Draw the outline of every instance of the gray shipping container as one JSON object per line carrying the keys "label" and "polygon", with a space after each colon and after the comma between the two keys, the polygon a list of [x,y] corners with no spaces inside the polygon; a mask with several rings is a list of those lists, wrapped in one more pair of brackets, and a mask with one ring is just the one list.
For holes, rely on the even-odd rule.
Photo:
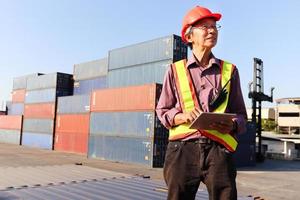
{"label": "gray shipping container", "polygon": [[55,102],[56,98],[56,88],[52,88],[50,89],[37,90],[31,91],[27,91],[25,97],[25,102],[26,104],[33,103],[42,103],[51,102]]}
{"label": "gray shipping container", "polygon": [[34,77],[39,76],[44,74],[40,73],[34,73],[36,74],[31,74],[19,77],[17,77],[13,78],[13,90],[24,89],[26,88],[27,83],[27,79],[31,77]]}
{"label": "gray shipping container", "polygon": [[74,96],[58,97],[57,108],[57,113],[61,114],[82,113],[88,113],[90,110],[90,95],[78,95]]}
{"label": "gray shipping container", "polygon": [[163,83],[164,76],[167,69],[169,67],[172,62],[172,60],[163,60],[165,61],[161,61],[150,63],[134,66],[126,68],[117,69],[109,71],[108,78],[108,86],[109,88],[118,87],[122,87],[136,85],[140,85],[152,83]]}
{"label": "gray shipping container", "polygon": [[23,122],[23,132],[35,132],[49,134],[53,134],[54,121],[51,119],[24,119]]}
{"label": "gray shipping container", "polygon": [[73,84],[70,82],[72,79],[72,75],[63,73],[56,72],[58,73],[54,73],[42,75],[41,76],[33,77],[28,78],[26,90],[35,90],[40,89],[55,88],[58,86],[62,87],[67,88]]}
{"label": "gray shipping container", "polygon": [[20,130],[14,130],[0,129],[0,143],[5,143],[16,144],[20,144],[20,140],[21,132]]}
{"label": "gray shipping container", "polygon": [[121,48],[115,49],[109,51],[108,63],[109,70],[117,69],[126,67],[131,66],[154,62],[164,60],[172,60],[173,62],[187,57],[187,47],[183,43],[180,37],[175,35],[172,35],[164,37],[144,42]]}
{"label": "gray shipping container", "polygon": [[105,58],[101,59],[88,62],[77,64],[74,65],[74,74],[73,76],[75,81],[81,80],[92,79],[97,77],[106,76],[108,73],[108,58]]}

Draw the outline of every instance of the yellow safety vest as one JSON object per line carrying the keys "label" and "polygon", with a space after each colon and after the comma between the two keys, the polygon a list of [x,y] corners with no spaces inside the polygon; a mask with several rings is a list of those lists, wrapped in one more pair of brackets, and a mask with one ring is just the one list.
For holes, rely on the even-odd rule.
{"label": "yellow safety vest", "polygon": [[[195,107],[199,107],[199,105],[195,90],[190,73],[186,66],[186,60],[181,60],[172,64],[172,68],[179,97],[181,107],[184,112],[188,112],[193,111]],[[225,146],[229,151],[234,152],[238,144],[235,138],[231,135],[227,133],[221,133],[215,130],[201,130],[201,134]],[[192,134],[198,130],[194,129],[189,129],[189,124],[182,124],[169,129],[169,140],[176,140],[184,138],[187,136]],[[234,67],[234,65],[230,63],[225,61],[221,61],[221,84],[223,88],[230,78]],[[226,87],[226,89],[228,92],[226,99],[214,112],[219,113],[224,113],[226,109],[230,92],[230,80]]]}

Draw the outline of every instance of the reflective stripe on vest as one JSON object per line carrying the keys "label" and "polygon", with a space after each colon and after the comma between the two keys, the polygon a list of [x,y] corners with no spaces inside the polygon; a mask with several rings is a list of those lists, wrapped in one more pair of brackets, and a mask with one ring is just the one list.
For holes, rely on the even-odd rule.
{"label": "reflective stripe on vest", "polygon": [[[172,64],[172,68],[175,79],[176,86],[179,97],[181,107],[184,112],[188,112],[192,111],[196,107],[200,107],[197,99],[195,90],[189,71],[186,66],[186,60],[182,60]],[[227,133],[221,133],[215,130],[201,130],[201,133],[207,137],[215,141],[224,145],[229,151],[234,152],[237,146],[237,142],[234,137]],[[182,124],[172,128],[169,133],[169,140],[175,140],[180,139],[192,134],[198,130],[194,129],[189,129],[189,124]],[[233,69],[233,65],[225,61],[221,61],[221,84],[223,88],[224,86],[231,77]],[[225,100],[214,112],[220,113],[224,113],[227,107],[230,90],[230,81],[225,88],[228,92]]]}

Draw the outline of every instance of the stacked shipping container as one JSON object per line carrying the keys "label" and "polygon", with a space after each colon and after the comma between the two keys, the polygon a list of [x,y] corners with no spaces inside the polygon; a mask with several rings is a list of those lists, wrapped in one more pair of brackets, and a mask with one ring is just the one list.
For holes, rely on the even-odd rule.
{"label": "stacked shipping container", "polygon": [[126,87],[121,88],[98,90],[93,92],[91,98],[90,134],[89,141],[89,157],[94,157],[109,160],[128,162],[143,164],[153,167],[162,167],[164,160],[164,154],[168,139],[168,132],[159,121],[155,113],[155,107],[161,92],[161,85],[157,84],[149,84],[147,85]]}
{"label": "stacked shipping container", "polygon": [[90,94],[92,90],[106,88],[107,86],[108,61],[108,59],[106,58],[105,58],[97,60],[74,65],[74,95]]}
{"label": "stacked shipping container", "polygon": [[8,110],[8,115],[23,115],[24,111],[24,103],[26,90],[27,80],[32,77],[36,77],[43,74],[39,73],[35,73],[37,74],[32,74],[24,76],[14,78],[13,80],[13,84],[12,99],[10,106]]}
{"label": "stacked shipping container", "polygon": [[248,122],[247,125],[247,130],[245,133],[237,135],[237,138],[239,143],[236,151],[234,155],[235,162],[237,167],[252,166],[254,166],[256,162],[255,143],[256,145],[255,137],[256,139],[256,126],[252,122]]}
{"label": "stacked shipping container", "polygon": [[61,97],[58,98],[57,107],[57,114],[56,121],[55,134],[54,149],[58,151],[72,152],[77,153],[83,154],[87,154],[88,144],[89,125],[90,111],[90,95],[75,95],[77,96]]}
{"label": "stacked shipping container", "polygon": [[30,146],[35,147],[47,149],[53,149],[53,143],[54,125],[56,113],[56,97],[63,96],[72,95],[73,91],[73,84],[72,75],[61,73],[53,73],[36,77],[32,77],[27,80],[25,103],[24,116],[23,126],[22,145]]}
{"label": "stacked shipping container", "polygon": [[22,115],[9,116],[7,115],[3,115],[1,116],[0,117],[0,142],[4,143],[19,144],[20,144],[21,135],[22,123]]}
{"label": "stacked shipping container", "polygon": [[187,57],[187,47],[182,41],[180,37],[175,35],[168,36],[145,42],[109,51],[108,68],[109,69],[108,76],[108,88],[121,87],[135,85],[140,85],[152,83],[162,83],[165,72],[169,65],[174,62],[183,59]]}

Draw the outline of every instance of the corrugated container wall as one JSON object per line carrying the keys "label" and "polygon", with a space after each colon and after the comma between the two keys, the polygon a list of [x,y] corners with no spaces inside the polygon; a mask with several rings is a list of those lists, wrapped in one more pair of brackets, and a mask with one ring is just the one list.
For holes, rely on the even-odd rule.
{"label": "corrugated container wall", "polygon": [[247,125],[247,130],[245,133],[237,135],[238,142],[238,146],[236,151],[233,156],[235,161],[235,165],[238,167],[254,166],[256,162],[255,143],[257,142],[255,141],[256,135],[256,125],[251,122],[248,122]]}
{"label": "corrugated container wall", "polygon": [[48,134],[40,133],[35,132],[35,133],[23,131],[22,134],[22,145],[39,148],[46,149],[52,149],[53,140],[53,136]]}
{"label": "corrugated container wall", "polygon": [[101,77],[100,77],[92,79],[83,80],[75,81],[74,84],[74,95],[78,95],[89,94],[93,91],[92,90],[107,88],[107,77],[105,76]]}
{"label": "corrugated container wall", "polygon": [[14,90],[12,93],[12,102],[15,103],[24,103],[26,90],[25,89],[22,89],[18,90]]}
{"label": "corrugated container wall", "polygon": [[26,93],[25,102],[26,104],[39,103],[55,102],[56,98],[57,92],[56,88],[51,88],[49,89],[37,90],[27,91]]}
{"label": "corrugated container wall", "polygon": [[89,113],[84,113],[86,114],[65,114],[57,115],[56,124],[55,134],[54,149],[59,151],[70,152],[78,153],[87,155],[88,146],[89,124],[89,117],[90,119]]}
{"label": "corrugated container wall", "polygon": [[44,133],[47,134],[52,135],[54,130],[53,128],[54,122],[53,124],[53,119],[27,119],[25,118],[23,122],[23,131],[28,132]]}
{"label": "corrugated container wall", "polygon": [[0,129],[0,143],[4,143],[15,144],[19,145],[20,143],[21,134],[21,130],[14,130],[4,129]]}
{"label": "corrugated container wall", "polygon": [[97,135],[121,136],[124,137],[154,137],[154,129],[160,127],[160,123],[155,121],[156,119],[154,111],[148,112],[140,112],[95,112],[91,113],[90,125],[90,134]]}
{"label": "corrugated container wall", "polygon": [[151,167],[163,167],[165,152],[168,141],[168,131],[159,121],[155,113],[155,109],[161,90],[161,85],[157,84],[146,85],[108,89],[95,91],[92,93],[91,102],[91,111],[89,145],[89,149],[88,156],[104,159],[145,164]]}
{"label": "corrugated container wall", "polygon": [[59,114],[84,113],[89,113],[90,109],[90,95],[74,95],[76,96],[72,96],[60,97],[58,98],[57,107],[57,113]]}
{"label": "corrugated container wall", "polygon": [[154,110],[159,97],[161,91],[162,85],[158,84],[147,84],[149,85],[136,86],[126,87],[120,88],[106,89],[94,91],[91,98],[91,112],[106,111],[115,111],[150,110]]}
{"label": "corrugated container wall", "polygon": [[73,82],[72,75],[58,72],[57,73],[53,73],[39,76],[35,77],[28,78],[27,82],[27,86],[26,89],[29,90],[34,90],[52,88],[70,88],[73,86]]}
{"label": "corrugated container wall", "polygon": [[39,118],[54,119],[55,115],[55,103],[40,103],[36,104],[26,104],[25,106],[24,113],[24,117],[27,118]]}
{"label": "corrugated container wall", "polygon": [[27,79],[29,78],[39,76],[44,74],[40,73],[34,73],[36,74],[31,74],[19,77],[15,77],[13,80],[13,90],[25,89],[27,85]]}
{"label": "corrugated container wall", "polygon": [[4,129],[17,130],[21,130],[22,124],[22,116],[15,116],[1,115],[0,118],[0,129]]}
{"label": "corrugated container wall", "polygon": [[57,111],[55,134],[54,149],[58,151],[71,152],[83,154],[87,155],[88,144],[88,140],[90,121],[89,122],[90,116],[90,95],[75,95],[77,96],[62,97],[58,98]]}
{"label": "corrugated container wall", "polygon": [[11,109],[8,113],[8,115],[23,115],[24,111],[24,103],[15,103],[11,104]]}
{"label": "corrugated container wall", "polygon": [[20,116],[13,116],[3,115],[5,116],[0,116],[0,142],[7,143],[16,144],[20,144],[21,135],[22,123],[22,119],[23,121],[22,115]]}
{"label": "corrugated container wall", "polygon": [[82,80],[93,79],[98,77],[107,76],[108,72],[108,58],[104,58],[102,59],[96,60],[88,62],[77,64],[74,65],[74,79],[75,81]]}
{"label": "corrugated container wall", "polygon": [[108,63],[109,70],[112,70],[126,67],[131,66],[160,61],[163,60],[170,60],[170,59],[174,62],[181,59],[186,58],[187,54],[187,47],[182,41],[180,37],[175,35],[172,35],[160,38],[133,45],[121,48],[116,49],[109,51],[109,59]]}
{"label": "corrugated container wall", "polygon": [[164,76],[166,71],[172,62],[171,58],[170,60],[166,60],[137,65],[131,67],[114,70],[109,71],[108,78],[108,87],[111,88],[116,87],[120,87],[136,85],[140,85],[152,83],[158,83],[162,84],[163,82]]}
{"label": "corrugated container wall", "polygon": [[53,139],[55,127],[54,126],[55,122],[57,97],[61,96],[72,95],[73,93],[73,79],[72,75],[58,72],[35,77],[29,78],[27,82],[26,94],[25,101],[25,117],[23,125],[23,130],[22,145],[24,145],[41,148],[53,149]]}

